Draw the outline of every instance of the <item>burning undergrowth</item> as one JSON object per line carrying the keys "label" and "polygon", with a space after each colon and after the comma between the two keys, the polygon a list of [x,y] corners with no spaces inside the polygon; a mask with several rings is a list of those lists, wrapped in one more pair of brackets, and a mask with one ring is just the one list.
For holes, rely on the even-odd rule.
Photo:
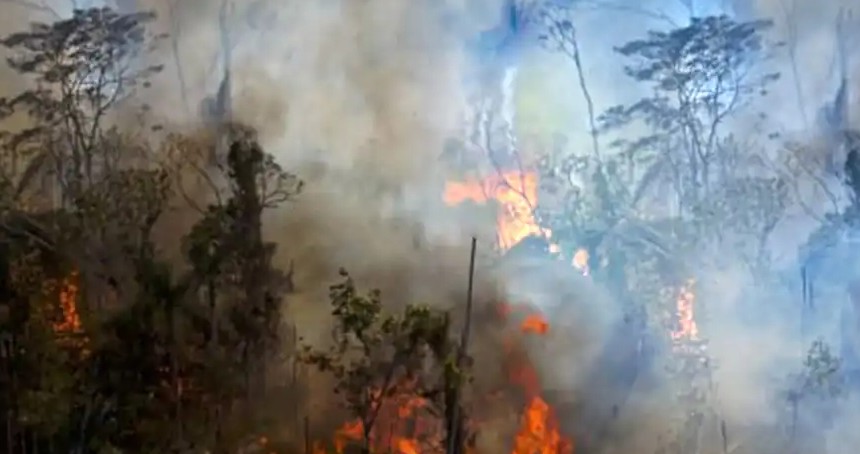
{"label": "burning undergrowth", "polygon": [[[504,452],[515,454],[572,453],[586,413],[604,404],[588,397],[587,387],[601,386],[588,380],[615,316],[608,298],[589,280],[584,250],[575,254],[576,260],[560,260],[547,252],[529,253],[529,243],[546,241],[526,205],[534,203],[536,178],[532,176],[512,178],[512,174],[480,182],[448,182],[436,193],[437,206],[428,201],[424,208],[435,206],[438,224],[457,223],[462,209],[488,238],[497,233],[495,241],[480,241],[467,363],[462,369],[468,379],[462,386],[465,443],[473,453]],[[433,232],[434,225],[409,222],[409,217],[384,216],[385,188],[353,187],[347,193],[312,193],[314,208],[298,203],[287,226],[313,239],[320,229],[337,229],[345,224],[323,219],[349,217],[354,240],[332,243],[303,242],[317,247],[292,251],[304,266],[296,269],[296,293],[289,298],[288,312],[305,344],[317,353],[331,355],[342,340],[344,316],[333,306],[319,304],[326,297],[314,282],[331,281],[336,264],[342,264],[353,273],[348,280],[359,288],[378,287],[381,293],[352,293],[359,305],[380,304],[373,325],[381,329],[388,323],[403,323],[416,303],[427,303],[426,309],[446,314],[447,355],[459,344],[465,320],[468,276],[468,246],[464,238]],[[361,345],[365,336],[352,332],[351,340],[369,363],[352,373],[374,375],[361,390],[342,382],[358,364],[352,360],[332,365],[333,356],[310,358],[311,367],[304,368],[308,390],[305,406],[307,421],[306,448],[322,454],[326,448],[342,454],[366,441],[370,451],[408,454],[445,452],[449,403],[445,398],[445,371],[451,359],[426,345],[411,347],[426,352],[417,363],[389,375],[376,376],[374,360],[388,365],[398,355],[395,341],[410,337],[401,329],[380,334],[372,346]],[[333,197],[341,197],[337,206],[348,211],[322,210]],[[357,200],[355,212],[343,200]],[[323,235],[328,238],[350,238],[350,235]],[[526,182],[518,191],[511,182]],[[355,399],[364,400],[356,411]],[[369,191],[378,191],[375,197],[367,197]]]}
{"label": "burning undergrowth", "polygon": [[[309,183],[298,201],[272,215],[267,234],[278,245],[278,267],[290,271],[292,293],[285,298],[284,318],[290,325],[284,330],[318,350],[337,344],[338,318],[325,292],[341,265],[350,271],[358,289],[380,288],[380,300],[366,290],[355,290],[359,309],[379,306],[372,320],[383,336],[368,338],[373,347],[363,374],[391,360],[393,340],[405,343],[409,366],[351,389],[373,414],[372,426],[344,405],[346,396],[330,392],[344,374],[339,368],[294,367],[290,372],[299,385],[282,394],[298,402],[292,424],[278,420],[276,430],[253,421],[245,425],[295,443],[281,453],[333,449],[344,453],[361,441],[374,453],[435,453],[445,451],[449,407],[446,380],[460,383],[463,425],[472,453],[593,453],[608,421],[616,417],[640,371],[654,367],[644,359],[640,326],[630,323],[603,263],[603,251],[562,250],[545,224],[533,219],[540,186],[537,173],[514,166],[492,172],[489,177],[466,177],[437,181],[435,163],[464,101],[460,86],[465,64],[458,48],[463,38],[480,31],[466,21],[448,29],[448,16],[426,2],[332,2],[311,8],[308,3],[290,2],[289,14],[270,18],[288,32],[261,45],[239,46],[233,58],[233,116],[254,125],[278,160]],[[708,337],[715,332],[699,309],[736,283],[715,285],[706,265],[693,272],[679,265],[676,275],[652,274],[653,283],[636,282],[626,287],[638,300],[648,284],[667,287],[650,310],[666,323],[651,325],[674,355],[709,368]],[[451,364],[464,325],[468,270],[468,236],[481,238],[467,364]],[[193,47],[195,56],[174,56],[191,76],[188,85],[202,88],[212,70],[199,44],[218,41],[186,27],[179,44]],[[58,298],[65,320],[53,326],[58,333],[88,334],[86,312],[75,305],[83,292],[71,274]],[[169,383],[180,405],[183,392],[190,393],[179,370]],[[749,357],[724,366],[748,379]],[[634,420],[634,432],[645,432],[645,421],[660,425],[670,417]],[[723,356],[735,356],[740,343],[729,333]],[[764,342],[749,336],[761,357],[783,347],[763,348]],[[287,336],[283,353],[291,354],[295,346]],[[292,365],[291,358],[276,357],[271,363]],[[350,355],[345,369],[362,366]],[[638,221],[664,227],[648,215]],[[760,337],[761,327],[744,329]],[[685,259],[693,253],[670,251]],[[201,407],[213,407],[205,395]],[[688,390],[683,383],[670,391]],[[758,378],[743,384],[760,385]],[[748,411],[734,419],[750,418]]]}
{"label": "burning undergrowth", "polygon": [[[383,318],[379,325],[384,333],[379,339],[387,348],[365,338],[366,332],[352,332],[362,349],[358,356],[367,355],[376,358],[345,358],[308,349],[306,359],[333,375],[339,397],[352,417],[344,417],[345,423],[315,433],[325,437],[312,443],[313,453],[348,452],[349,446],[366,446],[370,451],[409,454],[445,452],[449,440],[447,426],[451,420],[449,373],[466,381],[458,383],[463,439],[467,452],[509,452],[513,454],[568,454],[573,452],[575,442],[563,424],[564,419],[573,420],[574,414],[562,412],[553,400],[558,394],[548,393],[542,375],[553,373],[545,362],[551,359],[546,351],[553,329],[543,313],[534,306],[485,301],[474,308],[473,344],[468,356],[459,366],[451,364],[444,348],[455,348],[456,343],[426,344],[427,356],[415,352],[422,346],[411,345],[408,350],[397,350],[404,340],[402,331],[387,331],[386,324],[404,323],[417,308],[408,306],[403,317]],[[341,329],[355,314],[346,315],[335,307],[336,329]],[[451,326],[447,317],[443,320],[444,335],[456,334],[461,327]],[[372,369],[391,367],[390,373],[381,372],[377,375]],[[357,304],[366,304],[378,297],[372,294]],[[374,383],[365,389],[355,389],[362,383]],[[407,355],[420,363],[410,365]],[[400,366],[393,368],[399,356]]]}

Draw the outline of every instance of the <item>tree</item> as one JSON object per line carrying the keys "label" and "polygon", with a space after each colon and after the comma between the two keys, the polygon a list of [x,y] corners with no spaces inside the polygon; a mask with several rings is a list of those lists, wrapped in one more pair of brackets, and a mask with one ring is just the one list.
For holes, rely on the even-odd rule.
{"label": "tree", "polygon": [[791,446],[796,452],[817,452],[825,441],[824,430],[832,426],[837,408],[837,399],[844,394],[845,381],[841,358],[832,352],[830,346],[821,339],[816,339],[811,344],[805,355],[800,372],[789,376],[788,385],[783,394],[788,411],[783,418],[789,435],[786,444]]}
{"label": "tree", "polygon": [[[564,251],[589,250],[591,278],[607,287],[624,307],[625,319],[648,349],[663,350],[680,383],[696,383],[678,403],[685,415],[696,413],[681,431],[679,449],[690,453],[709,406],[707,396],[712,363],[705,353],[706,337],[681,341],[670,338],[667,329],[677,324],[677,295],[700,268],[711,264],[716,252],[742,256],[758,274],[767,273],[767,239],[785,212],[788,196],[784,179],[758,163],[757,151],[731,134],[725,123],[746,108],[778,78],[778,74],[762,72],[760,64],[769,54],[762,34],[771,26],[768,21],[738,22],[726,16],[692,18],[688,25],[650,33],[614,49],[626,59],[625,73],[649,95],[631,104],[611,107],[595,118],[592,153],[557,151],[545,154],[539,165],[542,194],[537,216]],[[542,40],[552,49],[566,53],[576,65],[580,56],[575,27],[565,16],[554,13],[546,15],[547,29]],[[579,74],[579,86],[587,99],[589,95],[583,74]],[[647,355],[639,355],[638,361],[646,361]],[[656,337],[645,333],[666,333]]]}
{"label": "tree", "polygon": [[[211,178],[227,181],[226,198],[217,200],[185,238],[187,264],[165,257],[154,234],[157,223],[170,222],[178,188],[173,177],[186,170],[158,159],[143,135],[108,126],[117,109],[138,109],[136,94],[161,67],[144,65],[141,58],[154,41],[146,36],[145,24],[154,17],[148,13],[120,14],[107,7],[75,11],[72,17],[49,24],[34,24],[29,31],[14,34],[1,41],[13,51],[12,68],[32,78],[36,87],[0,102],[0,120],[16,114],[28,116],[28,127],[0,135],[3,162],[0,240],[11,245],[3,259],[7,289],[0,304],[0,337],[14,354],[2,356],[3,383],[14,384],[15,393],[0,396],[9,409],[2,433],[9,451],[86,452],[114,451],[157,452],[206,448],[229,452],[259,430],[263,411],[254,410],[262,394],[270,393],[264,365],[279,351],[280,307],[290,278],[270,264],[275,248],[262,237],[263,211],[291,199],[301,191],[301,180],[284,170],[259,146],[251,129],[233,125],[226,127],[225,148],[206,146],[224,152],[224,168],[197,169]],[[68,334],[58,331],[55,319],[64,315],[65,303],[81,317],[78,337],[86,343],[67,343]],[[43,291],[40,283],[64,283],[70,272],[79,279],[74,296],[60,298],[57,290]],[[58,193],[58,205],[38,197]],[[217,311],[207,312],[210,300],[217,302]],[[50,176],[50,185],[33,184]]]}
{"label": "tree", "polygon": [[688,26],[665,32],[651,31],[645,39],[632,41],[615,50],[634,61],[624,69],[630,77],[652,89],[654,94],[631,105],[611,107],[600,118],[604,132],[639,122],[654,132],[633,141],[617,140],[613,145],[622,153],[639,162],[653,163],[665,160],[672,164],[665,169],[671,173],[672,182],[682,200],[678,201],[680,210],[697,209],[719,177],[715,165],[728,137],[721,133],[724,121],[752,100],[751,95],[765,94],[767,86],[779,77],[778,73],[759,74],[756,65],[766,56],[761,33],[772,25],[769,21],[736,22],[727,16],[713,16],[702,18],[693,18]]}
{"label": "tree", "polygon": [[72,338],[80,335],[73,324],[63,325],[67,315],[58,304],[52,304],[62,291],[60,281],[66,266],[51,250],[34,243],[25,235],[13,235],[3,231],[2,239],[3,297],[0,301],[0,363],[0,383],[5,392],[0,395],[0,405],[4,410],[4,424],[0,432],[0,442],[10,453],[17,447],[23,449],[32,448],[43,442],[57,441],[56,434],[64,432],[74,411],[74,398],[80,375],[74,374],[70,368],[81,363],[81,351]]}
{"label": "tree", "polygon": [[33,23],[29,31],[14,33],[1,41],[13,54],[8,63],[12,69],[35,80],[36,88],[26,90],[11,98],[0,100],[0,119],[18,113],[26,113],[32,124],[20,131],[4,133],[1,137],[5,158],[9,163],[5,177],[16,182],[17,193],[29,187],[32,178],[43,171],[48,171],[60,188],[63,204],[73,202],[87,184],[92,184],[103,169],[115,163],[109,149],[105,149],[105,119],[112,109],[129,98],[139,86],[148,86],[147,78],[161,70],[160,66],[142,66],[138,58],[152,42],[147,40],[144,25],[155,17],[152,13],[120,14],[110,8],[75,9],[71,18],[49,24]]}
{"label": "tree", "polygon": [[[162,172],[157,180],[163,186],[105,187],[126,194],[125,207],[96,206],[78,213],[83,220],[99,220],[103,214],[118,217],[127,212],[147,216],[131,219],[140,226],[141,236],[129,239],[127,250],[113,250],[114,254],[128,257],[133,279],[121,283],[122,305],[103,312],[96,311],[88,333],[92,340],[91,352],[78,365],[82,372],[73,374],[78,391],[71,400],[75,412],[85,417],[70,419],[60,437],[74,453],[96,448],[158,452],[206,447],[229,453],[243,444],[251,432],[259,431],[263,412],[254,410],[261,399],[254,391],[268,398],[265,365],[275,351],[283,292],[283,275],[269,263],[275,247],[263,241],[259,223],[264,209],[295,195],[300,188],[300,180],[278,167],[259,146],[247,128],[239,128],[231,140],[228,174],[230,192],[223,205],[215,204],[185,238],[190,268],[186,272],[159,256],[156,242],[148,234],[151,224],[161,217],[163,204],[153,202],[165,199],[167,178]],[[133,181],[116,172],[117,182]],[[253,294],[247,289],[250,278],[256,287]],[[210,300],[218,304],[213,311],[206,310]],[[246,267],[253,262],[252,277]],[[156,193],[136,192],[147,189]]]}
{"label": "tree", "polygon": [[148,78],[160,70],[159,66],[144,66],[141,59],[154,40],[147,36],[145,25],[155,17],[150,13],[120,14],[108,7],[74,10],[72,17],[49,24],[33,23],[30,30],[9,35],[1,41],[11,52],[10,67],[30,79],[34,86],[8,98],[0,99],[0,119],[23,115],[28,125],[18,130],[0,132],[0,152],[3,160],[2,177],[7,188],[5,208],[15,218],[26,213],[55,211],[53,215],[37,220],[30,215],[31,230],[40,231],[39,238],[53,247],[65,259],[75,262],[91,292],[110,293],[118,281],[131,279],[129,254],[136,255],[165,206],[167,190],[164,169],[152,157],[152,150],[141,138],[109,126],[108,119],[119,106],[130,107],[138,88],[148,86]]}
{"label": "tree", "polygon": [[[264,211],[294,199],[302,190],[303,182],[296,176],[282,169],[260,146],[253,131],[240,125],[231,125],[226,173],[228,197],[210,205],[183,241],[186,258],[191,266],[189,278],[196,283],[185,290],[197,298],[189,308],[193,323],[202,338],[200,362],[195,367],[202,371],[201,382],[206,390],[218,403],[210,408],[214,423],[212,444],[226,450],[228,442],[222,436],[229,417],[251,427],[260,420],[251,414],[269,387],[265,380],[267,363],[279,352],[281,306],[285,293],[291,291],[291,275],[275,268],[271,263],[276,244],[264,241],[262,229],[262,218]],[[243,416],[226,414],[239,398],[245,400]]]}
{"label": "tree", "polygon": [[[654,94],[631,105],[611,107],[600,118],[605,134],[638,125],[649,131],[635,140],[616,140],[611,147],[629,162],[628,167],[644,166],[644,171],[634,169],[631,173],[653,184],[667,183],[675,200],[643,193],[641,200],[654,206],[670,206],[667,218],[671,222],[663,232],[672,236],[676,254],[685,259],[668,267],[669,286],[684,288],[681,282],[696,275],[691,271],[718,262],[742,258],[763,282],[769,274],[767,239],[784,213],[788,202],[786,181],[757,162],[757,151],[728,132],[725,123],[759,96],[780,76],[775,73],[763,73],[758,65],[769,54],[761,34],[771,25],[769,21],[736,22],[725,15],[691,19],[689,25],[665,32],[650,31],[647,37],[618,47],[617,52],[633,61],[624,68],[630,77],[646,86]],[[678,404],[683,413],[674,446],[681,452],[698,452],[707,420],[715,421],[714,427],[725,427],[722,417],[712,405],[714,392],[713,363],[706,350],[707,334],[673,340],[669,363],[673,365],[672,378],[681,385]],[[674,313],[680,296],[670,294],[662,303],[671,302],[670,313]],[[666,311],[652,305],[647,311],[660,314]],[[729,443],[726,432],[721,430],[724,447]],[[703,305],[696,303],[697,311],[702,314]]]}
{"label": "tree", "polygon": [[385,314],[380,292],[374,289],[367,294],[360,294],[348,272],[341,270],[344,281],[331,287],[330,295],[335,325],[333,332],[333,345],[327,349],[318,349],[308,345],[303,346],[303,361],[333,375],[335,379],[335,392],[342,397],[348,412],[360,422],[362,433],[362,452],[369,453],[373,449],[384,449],[387,440],[378,437],[376,424],[387,407],[405,398],[416,397],[426,399],[441,407],[440,398],[447,395],[447,387],[458,386],[462,372],[457,369],[454,344],[449,337],[449,319],[446,313],[421,305],[407,305],[401,314]]}
{"label": "tree", "polygon": [[[11,265],[12,297],[7,301],[21,317],[1,330],[19,347],[20,357],[9,359],[20,366],[12,376],[19,390],[7,433],[7,449],[38,450],[40,445],[52,450],[75,452],[100,449],[116,439],[111,423],[112,393],[96,392],[100,369],[92,345],[102,338],[91,329],[102,314],[78,312],[85,308],[102,308],[102,297],[120,288],[132,294],[128,280],[118,279],[116,272],[140,257],[148,244],[151,227],[164,209],[166,182],[158,168],[128,168],[129,157],[139,158],[149,149],[106,125],[106,118],[159,68],[142,68],[135,58],[147,47],[144,26],[152,14],[122,15],[106,8],[74,11],[72,17],[49,24],[36,23],[27,31],[11,34],[0,41],[12,53],[8,66],[33,81],[33,87],[0,102],[0,120],[22,115],[28,121],[24,129],[0,132],[1,174],[4,190],[0,227],[4,241],[14,244],[5,258]],[[56,318],[75,316],[72,334]],[[71,276],[75,276],[74,293],[63,287]]]}
{"label": "tree", "polygon": [[[588,249],[596,279],[600,276],[602,256],[608,257],[611,288],[627,288],[622,249],[639,257],[628,262],[641,264],[652,261],[627,247],[635,243],[645,247],[644,251],[659,258],[658,268],[678,267],[676,257],[690,256],[686,252],[714,246],[698,240],[717,237],[719,246],[738,243],[737,237],[721,239],[722,227],[731,226],[732,235],[744,237],[743,245],[734,249],[754,249],[751,262],[759,263],[768,237],[783,213],[787,202],[786,186],[780,177],[769,176],[760,165],[755,166],[756,155],[725,130],[724,123],[777,79],[778,74],[762,74],[756,65],[767,56],[761,33],[771,25],[767,20],[739,23],[724,16],[693,18],[689,25],[668,31],[650,31],[647,36],[615,48],[618,53],[632,60],[624,69],[633,80],[644,85],[653,94],[629,105],[614,106],[598,117],[601,136],[640,134],[637,126],[644,126],[646,133],[632,140],[616,138],[598,159],[589,155],[557,153],[546,154],[540,165],[544,204],[539,209],[540,218],[564,250]],[[573,25],[562,17],[550,16],[550,27],[545,39],[577,58]],[[679,286],[687,277],[674,277],[670,285]],[[762,170],[758,172],[738,173],[739,168]],[[644,210],[660,215],[643,217]],[[712,235],[701,235],[704,228]]]}

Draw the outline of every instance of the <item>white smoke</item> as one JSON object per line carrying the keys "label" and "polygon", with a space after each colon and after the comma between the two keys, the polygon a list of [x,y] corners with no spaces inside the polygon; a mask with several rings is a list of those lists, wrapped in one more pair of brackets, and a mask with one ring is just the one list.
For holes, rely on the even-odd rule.
{"label": "white smoke", "polygon": [[[405,298],[447,298],[462,287],[467,254],[466,238],[475,232],[491,240],[496,216],[484,213],[454,214],[440,203],[440,181],[445,175],[437,160],[447,138],[461,135],[474,86],[496,98],[491,104],[508,123],[516,124],[516,132],[565,132],[575,150],[590,149],[585,107],[571,62],[532,43],[521,48],[515,64],[489,86],[477,75],[475,56],[467,53],[465,43],[499,23],[502,0],[262,0],[235,3],[229,22],[233,42],[234,106],[238,119],[259,129],[265,145],[284,165],[308,180],[308,189],[299,202],[276,214],[272,236],[280,242],[284,262],[295,260],[298,285],[321,290],[340,265],[355,271],[370,285],[382,285]],[[766,124],[745,121],[731,126],[739,137],[758,138],[773,129],[814,143],[815,134],[807,119],[836,92],[837,40],[833,25],[840,9],[853,6],[851,0],[791,0],[721,1],[633,0],[580,2],[575,19],[587,81],[598,110],[640,98],[643,90],[622,73],[622,60],[611,48],[644,35],[647,30],[685,24],[689,16],[727,12],[743,19],[770,17],[777,23],[771,39],[795,46],[793,59],[783,48],[768,64],[784,76],[762,104],[771,118]],[[700,291],[700,299],[712,307],[710,321],[701,323],[713,340],[713,354],[720,361],[721,405],[726,417],[740,423],[767,421],[770,409],[762,396],[771,384],[769,376],[799,355],[784,322],[775,317],[752,323],[739,312],[776,303],[738,268],[726,265]],[[155,29],[172,35],[153,57],[167,65],[150,98],[155,114],[167,125],[197,125],[197,105],[215,92],[220,81],[221,54],[218,21],[220,0],[187,2],[141,0],[138,7],[156,9],[160,17]],[[559,387],[579,383],[584,372],[576,354],[592,361],[607,329],[620,316],[602,290],[576,295],[589,308],[562,319],[584,350],[546,367],[555,373],[548,380]],[[17,30],[29,19],[47,20],[69,14],[73,3],[57,0],[47,3],[55,12],[36,10],[0,0],[2,32]],[[773,248],[793,267],[794,250],[811,226],[789,218]],[[511,285],[513,295],[535,294],[528,284],[550,289],[564,281],[564,273],[549,273],[542,279]],[[293,315],[301,326],[319,327],[325,311],[298,304]],[[791,290],[778,294],[786,314],[793,308]],[[551,350],[558,357],[567,346],[560,339]],[[416,253],[415,237],[431,243]],[[318,303],[320,295],[308,290],[307,300]],[[842,444],[831,452],[853,453]],[[795,82],[792,64],[801,69]]]}

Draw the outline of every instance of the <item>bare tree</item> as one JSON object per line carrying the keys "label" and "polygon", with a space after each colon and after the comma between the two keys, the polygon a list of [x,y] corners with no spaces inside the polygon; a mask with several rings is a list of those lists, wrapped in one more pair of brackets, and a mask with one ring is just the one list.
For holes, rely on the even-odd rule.
{"label": "bare tree", "polygon": [[141,67],[137,58],[148,46],[144,25],[154,17],[151,13],[119,14],[108,8],[75,11],[71,18],[48,24],[34,23],[29,31],[12,34],[1,42],[14,53],[9,63],[13,70],[33,78],[37,87],[1,101],[0,115],[6,116],[24,112],[32,118],[32,125],[20,131],[5,132],[0,137],[6,158],[12,165],[8,168],[6,178],[14,179],[17,194],[28,188],[33,177],[46,171],[52,175],[58,186],[62,204],[67,207],[87,186],[95,182],[102,167],[108,163],[104,144],[107,115],[141,86],[146,86],[148,77],[160,70],[159,66]]}

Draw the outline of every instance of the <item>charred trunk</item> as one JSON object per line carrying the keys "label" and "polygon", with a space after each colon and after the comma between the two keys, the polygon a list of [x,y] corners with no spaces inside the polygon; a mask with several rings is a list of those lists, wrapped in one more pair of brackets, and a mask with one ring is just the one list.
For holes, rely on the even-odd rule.
{"label": "charred trunk", "polygon": [[260,357],[265,349],[267,320],[272,316],[267,309],[265,302],[266,251],[263,243],[261,217],[264,205],[257,187],[264,156],[259,146],[255,142],[237,141],[231,145],[228,157],[236,192],[235,239],[240,246],[239,261],[239,275],[244,298],[244,307],[240,309],[241,315],[246,321],[245,345],[243,349],[243,362],[248,375],[246,384],[249,398],[260,383],[253,383],[254,379],[262,377]]}

